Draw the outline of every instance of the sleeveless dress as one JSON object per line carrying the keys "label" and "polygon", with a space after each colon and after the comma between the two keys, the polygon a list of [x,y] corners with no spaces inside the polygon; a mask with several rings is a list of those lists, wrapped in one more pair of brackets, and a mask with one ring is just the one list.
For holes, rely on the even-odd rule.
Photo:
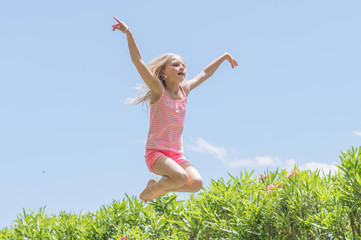
{"label": "sleeveless dress", "polygon": [[150,104],[151,111],[150,116],[150,124],[147,141],[146,149],[157,149],[168,150],[182,153],[183,151],[182,135],[184,123],[186,109],[187,99],[186,95],[182,86],[179,87],[183,95],[183,99],[177,100],[172,99],[166,96],[164,92],[164,88],[161,96],[159,100],[153,104]]}
{"label": "sleeveless dress", "polygon": [[165,156],[171,159],[180,165],[183,163],[188,161],[183,155],[183,146],[182,137],[187,101],[186,95],[182,86],[179,87],[183,95],[183,98],[179,100],[175,100],[170,98],[165,95],[163,86],[162,95],[158,101],[150,105],[151,110],[150,119],[150,125],[147,139],[145,160],[150,171],[154,172],[152,167],[158,158],[162,156]]}

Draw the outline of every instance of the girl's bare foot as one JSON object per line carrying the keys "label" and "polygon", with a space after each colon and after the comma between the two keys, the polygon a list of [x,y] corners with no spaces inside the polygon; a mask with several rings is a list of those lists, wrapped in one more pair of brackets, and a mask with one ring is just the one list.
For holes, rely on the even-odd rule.
{"label": "girl's bare foot", "polygon": [[141,200],[142,200],[146,203],[147,201],[151,201],[152,199],[152,195],[155,194],[151,192],[150,188],[156,181],[152,179],[150,180],[149,180],[147,185],[146,187],[140,195],[141,196],[139,196]]}
{"label": "girl's bare foot", "polygon": [[151,201],[156,198],[168,192],[169,191],[162,190],[164,191],[161,191],[157,193],[152,196],[150,201]]}

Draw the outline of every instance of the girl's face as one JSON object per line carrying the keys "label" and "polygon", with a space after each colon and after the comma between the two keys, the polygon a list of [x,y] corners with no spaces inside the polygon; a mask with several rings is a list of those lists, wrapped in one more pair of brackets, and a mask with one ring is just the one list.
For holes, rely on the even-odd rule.
{"label": "girl's face", "polygon": [[186,73],[185,63],[184,62],[182,58],[176,55],[174,55],[166,65],[163,71],[164,73],[167,77],[165,80],[166,81],[175,81],[180,83],[181,82],[185,79]]}

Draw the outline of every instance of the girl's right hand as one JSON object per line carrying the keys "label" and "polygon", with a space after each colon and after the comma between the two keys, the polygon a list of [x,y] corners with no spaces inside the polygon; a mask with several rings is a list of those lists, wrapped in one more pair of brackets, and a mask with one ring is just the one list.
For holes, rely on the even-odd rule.
{"label": "girl's right hand", "polygon": [[234,58],[233,59],[232,55],[227,52],[223,54],[225,55],[224,56],[226,60],[228,60],[232,67],[233,68],[237,66],[238,66],[238,64]]}
{"label": "girl's right hand", "polygon": [[113,17],[118,23],[119,24],[112,25],[113,29],[114,32],[116,29],[122,31],[124,33],[129,30],[129,28],[125,23],[121,21],[117,18],[114,15]]}

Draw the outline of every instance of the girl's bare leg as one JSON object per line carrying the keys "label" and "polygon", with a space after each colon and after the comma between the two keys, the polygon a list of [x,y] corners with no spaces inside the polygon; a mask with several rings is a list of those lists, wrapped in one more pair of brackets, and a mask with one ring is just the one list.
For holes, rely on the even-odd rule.
{"label": "girl's bare leg", "polygon": [[197,192],[202,188],[203,182],[202,178],[199,173],[190,162],[186,162],[180,165],[187,173],[188,175],[188,180],[185,185],[178,188],[169,189],[161,191],[157,193],[151,197],[151,200],[169,192]]}
{"label": "girl's bare leg", "polygon": [[171,189],[179,188],[185,185],[188,181],[188,173],[184,169],[171,159],[165,156],[161,156],[161,157],[157,159],[153,166],[153,170],[156,174],[164,176],[157,182],[151,179],[148,183],[146,187],[143,191],[139,196],[144,202],[151,201],[153,196],[160,192]]}

